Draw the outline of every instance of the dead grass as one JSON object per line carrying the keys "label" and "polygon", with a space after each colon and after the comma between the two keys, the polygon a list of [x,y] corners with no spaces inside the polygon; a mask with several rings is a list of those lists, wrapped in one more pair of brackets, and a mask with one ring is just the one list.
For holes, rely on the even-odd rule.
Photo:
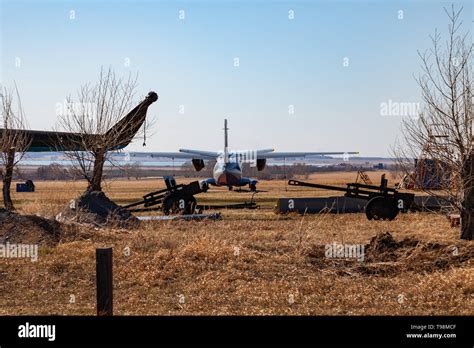
{"label": "dead grass", "polygon": [[[288,216],[275,215],[269,210],[225,213],[222,221],[187,222],[183,221],[149,222],[136,231],[79,229],[72,239],[64,239],[55,247],[42,247],[37,263],[22,259],[0,259],[0,315],[31,314],[95,315],[95,247],[114,246],[114,310],[117,315],[286,315],[474,315],[474,295],[473,242],[459,241],[457,229],[451,229],[445,217],[429,214],[401,214],[395,222],[367,221],[364,214]],[[393,251],[394,257],[368,259],[362,264],[357,261],[329,260],[314,252],[323,250],[326,243],[366,244],[379,232],[389,232],[397,242],[408,239],[416,242],[403,244]],[[23,212],[53,215],[81,189],[81,184],[37,183],[39,193],[32,195],[14,195]],[[159,181],[113,182],[108,191],[114,199],[134,199],[140,196],[134,190],[146,193],[162,185]],[[262,184],[271,189],[267,197],[276,197],[285,191],[281,181]],[[215,194],[224,200],[224,191]],[[459,255],[451,254],[455,246]]]}
{"label": "dead grass", "polygon": [[[306,217],[302,225],[300,217],[282,221],[253,221],[237,220],[195,223],[188,222],[149,223],[138,231],[84,231],[80,240],[62,243],[41,253],[37,263],[16,259],[2,259],[0,314],[94,314],[95,293],[94,288],[95,247],[114,246],[115,310],[117,314],[213,314],[459,314],[472,315],[474,298],[472,257],[473,243],[458,241],[456,232],[440,217],[421,215],[403,216],[399,224],[379,223],[368,223],[362,213],[344,216],[329,215],[322,219],[312,216]],[[379,263],[347,264],[342,260],[323,267],[308,256],[308,249],[335,241],[353,244],[367,244],[372,236],[381,231],[390,231],[397,241],[409,237],[428,243],[435,241],[458,247],[460,256],[472,255],[464,262],[428,270],[415,265],[406,270],[392,274],[374,274],[370,272],[355,272],[354,267],[382,267]],[[301,225],[306,236],[298,249],[300,239],[297,232]],[[434,264],[437,260],[426,253],[421,253],[428,263]],[[439,251],[448,257],[452,249],[444,247]],[[421,225],[438,225],[436,229],[431,228],[419,229]],[[410,260],[401,260],[400,268]],[[72,294],[76,303],[69,303]]]}

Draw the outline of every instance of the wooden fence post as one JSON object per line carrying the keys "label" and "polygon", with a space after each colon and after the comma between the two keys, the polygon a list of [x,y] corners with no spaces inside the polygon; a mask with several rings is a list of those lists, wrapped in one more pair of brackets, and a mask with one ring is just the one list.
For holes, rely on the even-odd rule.
{"label": "wooden fence post", "polygon": [[96,249],[96,275],[97,297],[97,316],[109,316],[113,315],[113,282],[112,263],[113,265],[112,256],[112,248],[106,248],[102,249]]}

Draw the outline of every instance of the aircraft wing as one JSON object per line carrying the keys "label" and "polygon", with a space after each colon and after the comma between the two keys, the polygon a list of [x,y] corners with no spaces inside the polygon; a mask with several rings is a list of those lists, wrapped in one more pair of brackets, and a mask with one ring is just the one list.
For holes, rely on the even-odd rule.
{"label": "aircraft wing", "polygon": [[[218,158],[221,154],[217,152],[205,151],[186,149],[180,149],[179,152],[131,152],[130,157],[140,157],[163,158],[186,159],[204,159],[206,160]],[[282,158],[299,158],[312,156],[335,155],[354,155],[359,153],[357,152],[272,152],[273,149],[257,150],[257,158],[262,159],[271,158],[275,159]],[[235,153],[231,153],[232,156]]]}
{"label": "aircraft wing", "polygon": [[92,134],[87,136],[77,133],[46,131],[8,129],[10,130],[0,129],[0,139],[5,136],[8,137],[15,136],[20,137],[24,137],[25,141],[25,152],[44,152],[67,151],[82,151],[81,147],[86,139],[92,143],[97,135]]}
{"label": "aircraft wing", "polygon": [[107,143],[110,147],[106,151],[123,149],[132,141],[136,134],[145,122],[148,107],[158,99],[158,95],[154,92],[149,92],[146,98],[120,120],[103,135],[91,134],[85,134],[66,132],[32,130],[0,129],[0,139],[4,136],[13,136],[17,134],[24,136],[27,145],[25,151],[26,152],[87,151],[94,147],[94,144],[100,143],[100,138],[105,136],[112,140]]}
{"label": "aircraft wing", "polygon": [[140,157],[161,158],[182,159],[191,159],[196,158],[194,155],[186,153],[176,152],[130,152],[129,154],[131,158],[136,157]]}
{"label": "aircraft wing", "polygon": [[313,156],[320,156],[343,155],[355,155],[360,153],[358,152],[273,152],[271,153],[266,153],[258,154],[258,158],[261,159],[293,158],[297,158]]}
{"label": "aircraft wing", "polygon": [[260,149],[262,150],[257,150],[257,157],[263,156],[269,153],[275,152],[274,151],[274,149]]}
{"label": "aircraft wing", "polygon": [[218,152],[205,151],[186,149],[179,149],[180,153],[184,153],[192,155],[191,159],[192,158],[199,159],[214,159],[218,158],[221,154]]}
{"label": "aircraft wing", "polygon": [[204,151],[196,150],[184,149],[180,149],[179,152],[131,152],[130,155],[132,157],[140,157],[163,158],[186,159],[199,159],[210,160],[218,158],[220,154],[217,152]]}

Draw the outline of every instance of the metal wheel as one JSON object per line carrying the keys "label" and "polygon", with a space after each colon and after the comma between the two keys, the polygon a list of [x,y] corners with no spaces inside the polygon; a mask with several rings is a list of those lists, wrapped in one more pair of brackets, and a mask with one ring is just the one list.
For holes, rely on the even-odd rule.
{"label": "metal wheel", "polygon": [[397,216],[399,211],[397,207],[396,202],[392,199],[381,196],[378,196],[371,199],[366,206],[365,210],[367,218],[370,220],[393,220]]}
{"label": "metal wheel", "polygon": [[182,214],[186,215],[194,213],[197,202],[194,196],[188,197],[179,197],[181,198],[166,197],[163,202],[162,206],[162,210],[165,215],[174,214]]}

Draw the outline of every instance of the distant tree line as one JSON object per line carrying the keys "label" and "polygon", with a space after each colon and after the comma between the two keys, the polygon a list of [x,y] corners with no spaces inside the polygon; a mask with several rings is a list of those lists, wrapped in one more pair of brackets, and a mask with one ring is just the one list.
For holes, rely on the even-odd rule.
{"label": "distant tree line", "polygon": [[[135,162],[118,166],[106,166],[104,169],[104,176],[109,179],[113,178],[117,179],[122,178],[130,180],[138,180],[146,178],[172,175],[177,177],[194,178],[207,178],[212,177],[215,161],[211,161],[198,173],[191,164],[187,164],[174,168],[144,166],[139,162]],[[257,168],[249,165],[251,164],[244,164],[243,169],[243,176],[266,180],[300,178],[307,178],[314,173],[337,172],[352,172],[360,170],[369,171],[375,171],[373,167],[368,165],[364,167],[352,165],[347,163],[340,163],[342,164],[327,166],[319,166],[302,164],[282,165],[276,165],[266,166],[263,171],[257,171]],[[57,163],[52,163],[48,165],[40,166],[34,171],[30,171],[26,169],[28,167],[17,166],[13,175],[14,180],[79,180],[84,179],[82,172],[73,166],[62,165]],[[399,170],[396,164],[385,166],[385,171],[395,175]]]}
{"label": "distant tree line", "polygon": [[[253,167],[249,164],[243,164],[243,176],[247,177],[251,177],[263,180],[280,179],[290,179],[296,177],[309,177],[309,175],[314,173],[335,172],[351,172],[360,170],[369,171],[377,170],[368,164],[366,166],[354,165],[347,163],[343,163],[335,165],[323,166],[310,165],[297,163],[298,164],[284,165],[267,165],[263,171],[258,171],[256,167]],[[192,164],[184,163],[178,173],[185,177],[190,177],[205,178],[212,177],[215,161],[209,161],[204,169],[199,172],[195,170]],[[389,172],[398,170],[395,164],[386,166],[383,168]]]}

